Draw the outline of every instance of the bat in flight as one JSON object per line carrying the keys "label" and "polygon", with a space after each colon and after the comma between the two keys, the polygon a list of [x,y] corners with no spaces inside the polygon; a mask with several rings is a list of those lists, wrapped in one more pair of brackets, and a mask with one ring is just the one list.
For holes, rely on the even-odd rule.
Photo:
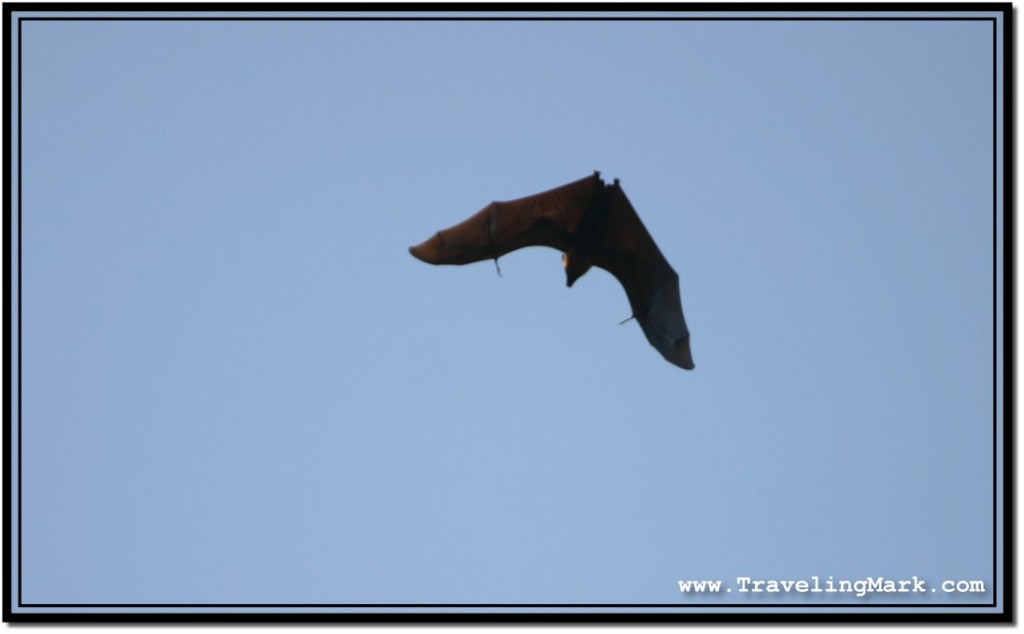
{"label": "bat in flight", "polygon": [[424,242],[409,249],[412,255],[426,263],[461,265],[491,259],[495,260],[507,253],[527,246],[548,246],[562,251],[568,288],[594,265],[609,271],[624,287],[632,312],[650,343],[668,362],[688,370],[694,369],[689,342],[690,337],[683,314],[677,274],[663,256],[621,188],[618,179],[607,185],[596,170],[593,175],[535,195],[504,202],[493,202],[461,223],[439,232]]}

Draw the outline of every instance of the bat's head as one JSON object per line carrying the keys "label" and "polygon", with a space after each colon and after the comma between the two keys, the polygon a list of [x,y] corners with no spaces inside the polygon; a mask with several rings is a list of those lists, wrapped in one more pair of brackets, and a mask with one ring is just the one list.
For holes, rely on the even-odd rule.
{"label": "bat's head", "polygon": [[589,257],[571,253],[564,253],[562,258],[564,267],[566,272],[567,286],[571,288],[575,281],[584,275],[591,267],[593,263],[591,258]]}

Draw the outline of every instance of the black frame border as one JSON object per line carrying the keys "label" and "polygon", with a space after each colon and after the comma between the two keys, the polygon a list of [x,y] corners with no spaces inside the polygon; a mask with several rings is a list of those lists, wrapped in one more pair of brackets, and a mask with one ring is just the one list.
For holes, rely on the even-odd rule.
{"label": "black frame border", "polygon": [[[1015,616],[1015,431],[1015,303],[1014,172],[1015,87],[1013,6],[1009,3],[793,3],[651,3],[563,4],[535,2],[476,5],[455,3],[265,3],[244,4],[181,2],[135,3],[14,3],[3,4],[3,23],[7,39],[3,93],[8,115],[4,119],[4,240],[8,255],[4,262],[4,306],[8,321],[5,338],[3,458],[5,462],[3,621],[8,622],[234,622],[487,623],[510,622],[541,623],[846,623],[855,622],[928,623],[1012,623]],[[780,603],[718,604],[259,604],[231,603],[33,604],[21,602],[22,559],[21,554],[21,324],[21,209],[21,23],[27,21],[886,21],[990,21],[993,24],[993,311],[994,330],[993,449],[993,602],[948,604],[896,603],[866,605]],[[13,611],[12,524],[15,479],[12,472],[12,337],[17,336],[18,503],[17,578],[18,611]],[[12,326],[12,241],[13,67],[18,64],[17,93],[17,329]],[[998,289],[999,271],[998,208],[1001,192],[1003,205],[1002,277],[1003,285],[1003,452],[999,455],[998,414]],[[998,515],[1000,457],[1003,469],[1002,586],[997,585],[1000,541]],[[224,610],[241,609],[245,612],[102,612],[97,609],[149,609]],[[971,610],[1003,606],[1003,612],[886,612],[893,609]],[[13,16],[17,13],[133,13],[138,15]],[[1000,13],[1000,17],[912,16],[921,13]],[[999,188],[999,110],[1002,106],[1003,183]],[[483,609],[487,612],[366,611],[384,608],[390,610]],[[571,612],[502,612],[509,609],[575,609]],[[763,14],[758,16],[692,16],[698,12]],[[258,610],[355,610],[351,612],[264,612]],[[863,16],[828,16],[846,12],[911,15]],[[189,16],[146,16],[158,12],[193,13]],[[22,608],[90,611],[22,612]],[[625,607],[643,612],[602,612]],[[258,12],[287,14],[275,16],[243,15]],[[17,25],[17,52],[10,41]],[[666,614],[646,611],[662,608],[674,610]],[[381,14],[373,16],[343,15],[357,12]],[[998,24],[1003,26],[1000,58]],[[1001,60],[1002,102],[998,99]],[[801,15],[763,15],[798,11]],[[477,15],[446,16],[442,12]],[[385,15],[397,11],[410,15]],[[534,15],[506,15],[521,12]]]}

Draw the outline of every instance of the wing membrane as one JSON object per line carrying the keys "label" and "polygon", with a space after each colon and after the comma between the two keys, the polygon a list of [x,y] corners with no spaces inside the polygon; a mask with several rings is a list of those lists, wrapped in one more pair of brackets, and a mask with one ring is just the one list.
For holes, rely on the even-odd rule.
{"label": "wing membrane", "polygon": [[499,257],[514,250],[529,246],[547,246],[563,250],[568,248],[567,236],[575,231],[601,184],[599,177],[595,175],[535,195],[504,202],[493,202],[466,220],[436,234],[425,242],[410,248],[410,252],[419,259],[432,264],[465,264]]}
{"label": "wing membrane", "polygon": [[647,339],[669,362],[687,369],[694,368],[689,343],[689,332],[683,315],[677,274],[662,254],[617,182],[608,188],[607,224],[600,256],[594,258],[595,264],[611,272],[621,283],[627,295],[634,316],[640,324]]}

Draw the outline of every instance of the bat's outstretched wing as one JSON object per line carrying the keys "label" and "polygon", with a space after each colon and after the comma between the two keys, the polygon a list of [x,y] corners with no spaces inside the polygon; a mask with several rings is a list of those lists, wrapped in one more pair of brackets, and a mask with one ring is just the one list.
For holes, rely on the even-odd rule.
{"label": "bat's outstretched wing", "polygon": [[565,251],[568,247],[567,236],[575,232],[584,214],[604,184],[596,173],[591,176],[535,195],[506,202],[493,202],[463,222],[438,232],[428,240],[409,249],[412,255],[430,264],[465,264],[499,257],[514,250],[529,246],[547,246]]}
{"label": "bat's outstretched wing", "polygon": [[633,313],[648,340],[669,362],[688,370],[694,368],[689,341],[689,332],[683,315],[677,274],[664,257],[616,180],[606,191],[607,201],[607,218],[601,246],[594,258],[594,264],[611,272],[624,287]]}
{"label": "bat's outstretched wing", "polygon": [[[606,185],[596,171],[592,176],[528,197],[505,202],[493,202],[463,222],[437,233],[426,241],[409,249],[415,257],[432,264],[466,264],[499,257],[514,250],[529,246],[547,246],[561,250],[570,257],[566,261],[568,286],[592,264],[610,271],[624,287],[633,312],[648,340],[669,362],[686,369],[694,368],[689,343],[689,334],[682,311],[677,274],[663,256],[618,184]],[[579,262],[577,273],[571,267],[573,262]]]}

